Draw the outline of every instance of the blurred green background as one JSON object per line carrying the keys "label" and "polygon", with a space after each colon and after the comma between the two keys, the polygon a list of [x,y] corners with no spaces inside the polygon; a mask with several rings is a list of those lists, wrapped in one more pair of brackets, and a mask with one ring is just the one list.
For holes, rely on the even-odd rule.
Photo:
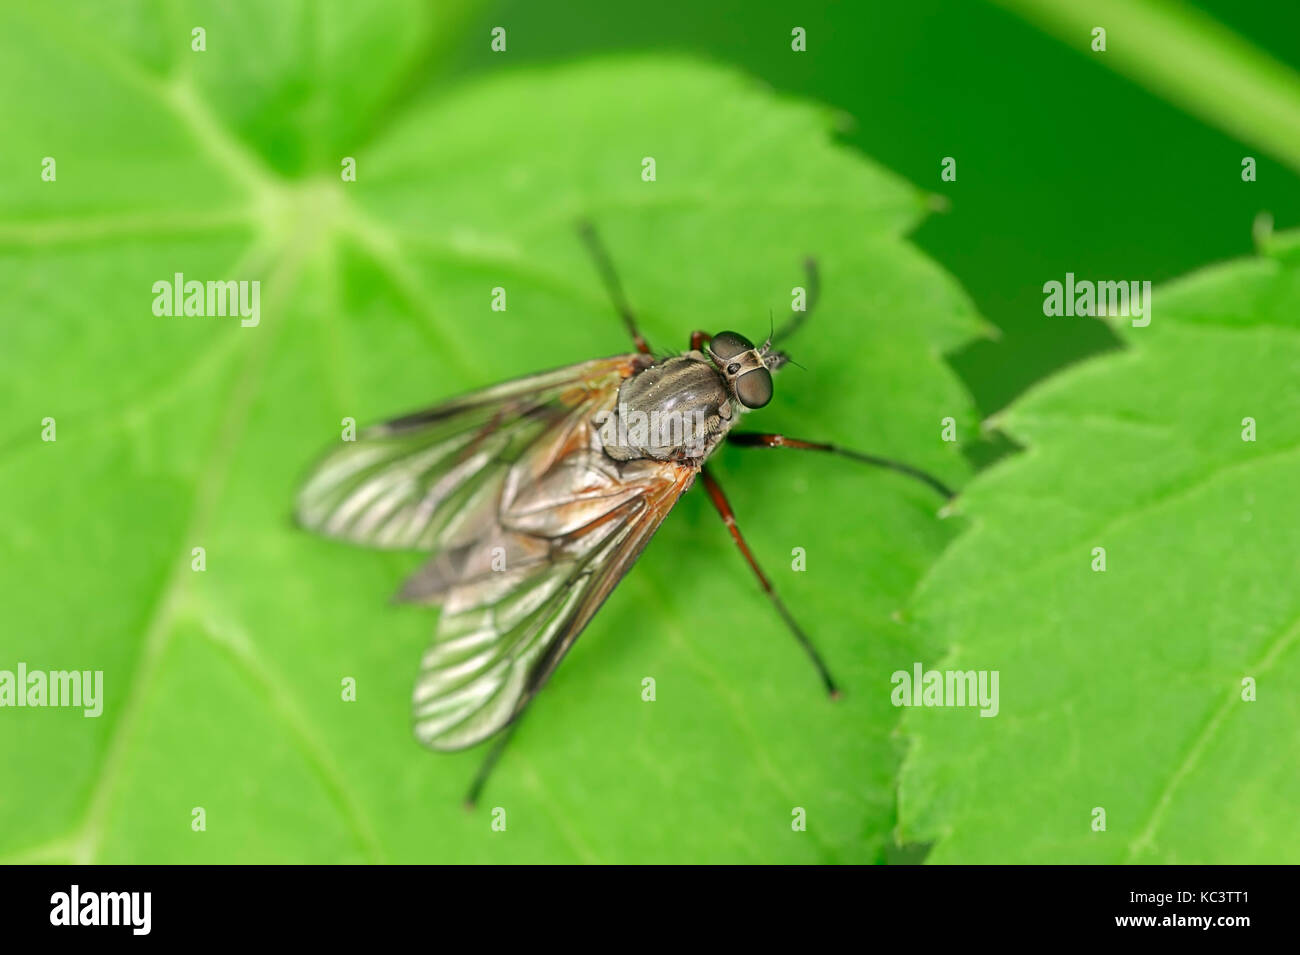
{"label": "blurred green background", "polygon": [[[510,24],[511,55],[525,62],[547,62],[617,50],[683,50],[738,65],[779,89],[833,105],[852,118],[841,138],[913,182],[951,199],[950,212],[930,217],[912,239],[961,281],[985,318],[1002,330],[1002,340],[974,343],[951,357],[983,413],[990,415],[1051,370],[1115,345],[1113,336],[1099,323],[1046,320],[1042,314],[1042,283],[1072,271],[1078,276],[1139,277],[1157,283],[1252,249],[1251,228],[1257,212],[1271,211],[1280,230],[1300,221],[1300,178],[1285,165],[1205,124],[1107,68],[1103,56],[1087,52],[1083,36],[1073,50],[1015,14],[983,0],[915,0],[904,3],[722,1],[703,4],[682,0],[613,6],[593,0],[551,5],[522,1],[490,4],[477,20],[482,34],[497,22]],[[1202,10],[1286,64],[1300,64],[1300,3],[1210,0],[1187,5]],[[468,43],[460,49],[454,75],[469,76],[498,68],[485,44]],[[790,26],[808,29],[807,55],[787,56]],[[940,182],[940,160],[947,155],[958,159],[958,181]],[[1242,183],[1239,162],[1249,154],[1259,163],[1257,182]]]}

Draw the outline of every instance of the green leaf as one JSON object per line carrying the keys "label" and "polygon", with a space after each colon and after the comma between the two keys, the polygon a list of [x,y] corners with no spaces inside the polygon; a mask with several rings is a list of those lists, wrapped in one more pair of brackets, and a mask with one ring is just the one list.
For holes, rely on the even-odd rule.
{"label": "green leaf", "polygon": [[[259,4],[252,20],[198,5],[169,20],[142,3],[108,22],[0,13],[0,84],[16,108],[6,119],[0,247],[0,407],[5,408],[0,536],[5,558],[0,668],[103,670],[106,700],[98,720],[71,709],[0,710],[0,853],[11,859],[107,861],[794,861],[879,859],[894,822],[897,712],[872,685],[883,660],[912,639],[891,616],[950,535],[932,491],[841,459],[730,448],[717,464],[743,527],[788,604],[821,644],[847,693],[833,704],[761,593],[702,493],[689,494],[529,712],[475,814],[459,803],[482,754],[431,755],[410,737],[409,695],[434,611],[386,603],[419,557],[351,549],[295,530],[288,519],[300,478],[351,417],[363,424],[506,378],[629,348],[573,228],[579,214],[599,225],[655,346],[684,349],[691,329],[734,328],[760,338],[788,309],[807,252],[820,256],[825,298],[793,346],[797,361],[752,427],[835,441],[917,464],[960,484],[966,465],[939,431],[945,416],[970,435],[974,409],[941,357],[982,328],[959,288],[901,237],[923,216],[925,196],[832,141],[828,111],[777,97],[728,70],[678,60],[626,58],[520,74],[509,70],[457,91],[404,97],[448,38],[403,5],[351,3]],[[152,286],[180,272],[189,280],[261,280],[260,324],[219,317],[155,317]],[[207,52],[190,51],[190,26],[205,24]],[[57,181],[40,180],[41,157],[57,158]],[[342,157],[357,158],[357,182],[340,180]],[[494,806],[507,809],[507,831],[489,829]],[[507,312],[489,308],[495,286],[507,289]],[[793,808],[807,809],[807,832],[791,831]],[[792,548],[806,548],[807,572],[792,571]],[[56,419],[57,441],[40,441],[43,418]],[[657,180],[642,181],[643,157],[656,158]],[[643,678],[656,679],[656,702],[642,702]],[[357,701],[341,700],[343,679],[356,679]],[[191,831],[193,808],[206,810],[206,831]],[[192,571],[192,548],[205,548],[206,570]]]}
{"label": "green leaf", "polygon": [[[1156,291],[1150,326],[1119,325],[1128,349],[1095,359],[1048,381],[1016,403],[999,424],[1027,449],[984,474],[963,492],[960,508],[973,524],[920,585],[912,612],[916,625],[935,648],[947,647],[941,668],[1000,671],[1000,713],[985,720],[969,709],[912,709],[903,722],[912,744],[900,784],[900,829],[907,839],[935,841],[931,861],[1245,863],[1300,861],[1297,681],[1300,677],[1300,613],[1297,480],[1300,475],[1300,264],[1292,235],[1270,243],[1268,256],[1212,267]],[[1105,548],[1105,571],[1094,570],[1093,548]],[[1105,811],[1105,831],[1092,829],[1097,808]]]}

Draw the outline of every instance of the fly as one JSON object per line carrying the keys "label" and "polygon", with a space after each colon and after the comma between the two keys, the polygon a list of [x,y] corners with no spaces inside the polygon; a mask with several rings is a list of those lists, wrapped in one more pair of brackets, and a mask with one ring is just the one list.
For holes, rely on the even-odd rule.
{"label": "fly", "polygon": [[693,332],[686,352],[657,360],[639,329],[607,253],[590,224],[579,229],[636,350],[502,383],[372,427],[330,453],[314,468],[299,494],[296,515],[301,526],[328,537],[377,548],[427,551],[432,557],[401,586],[397,600],[442,607],[433,639],[421,662],[412,700],[414,734],[422,744],[437,751],[457,751],[497,736],[468,792],[467,803],[474,804],[513,727],[676,503],[698,478],[773,607],[810,659],[827,694],[838,697],[839,689],[820,653],[778,596],[744,539],[727,498],[705,462],[723,442],[743,447],[790,448],[832,453],[911,476],[950,498],[949,488],[921,470],[885,458],[777,434],[733,430],[745,414],[766,405],[773,396],[773,377],[790,359],[775,346],[798,330],[818,299],[819,282],[815,260],[806,260],[808,302],[759,347],[738,332]]}

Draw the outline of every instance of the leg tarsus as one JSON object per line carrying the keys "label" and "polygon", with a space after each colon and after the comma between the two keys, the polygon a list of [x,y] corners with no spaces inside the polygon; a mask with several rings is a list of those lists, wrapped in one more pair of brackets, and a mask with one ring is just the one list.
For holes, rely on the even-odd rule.
{"label": "leg tarsus", "polygon": [[820,297],[820,275],[817,260],[809,255],[804,261],[806,287],[805,306],[802,311],[793,311],[782,327],[772,334],[771,341],[774,345],[795,334],[811,314]]}
{"label": "leg tarsus", "polygon": [[476,806],[491,773],[516,729],[519,722],[519,717],[506,726],[493,741],[467,791],[464,801],[465,808],[472,811]]}
{"label": "leg tarsus", "polygon": [[706,490],[732,536],[757,578],[761,588],[771,601],[793,635],[814,664],[829,696],[833,699],[839,698],[840,692],[820,654],[807,636],[795,621],[759,566],[737,525],[734,514],[720,485],[706,466],[701,473]]}
{"label": "leg tarsus", "polygon": [[783,447],[832,453],[866,464],[894,471],[920,481],[950,500],[955,496],[955,492],[941,481],[923,470],[894,460],[851,450],[831,443],[812,442],[777,434],[746,432],[730,432],[727,437],[728,443],[744,447]]}
{"label": "leg tarsus", "polygon": [[637,351],[643,354],[650,354],[651,349],[647,341],[638,330],[634,313],[627,300],[610,257],[592,224],[586,220],[580,220],[577,225],[579,233],[593,258],[599,273],[616,311],[620,316],[632,338]]}

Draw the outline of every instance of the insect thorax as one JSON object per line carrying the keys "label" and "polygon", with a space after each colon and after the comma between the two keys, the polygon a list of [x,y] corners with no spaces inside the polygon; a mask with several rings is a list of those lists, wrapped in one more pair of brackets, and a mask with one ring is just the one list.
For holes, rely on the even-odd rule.
{"label": "insect thorax", "polygon": [[625,380],[619,389],[617,406],[610,412],[603,412],[594,419],[603,449],[612,459],[623,461],[646,457],[662,460],[705,459],[735,422],[735,415],[725,380],[707,359],[697,352],[689,352],[657,363]]}

